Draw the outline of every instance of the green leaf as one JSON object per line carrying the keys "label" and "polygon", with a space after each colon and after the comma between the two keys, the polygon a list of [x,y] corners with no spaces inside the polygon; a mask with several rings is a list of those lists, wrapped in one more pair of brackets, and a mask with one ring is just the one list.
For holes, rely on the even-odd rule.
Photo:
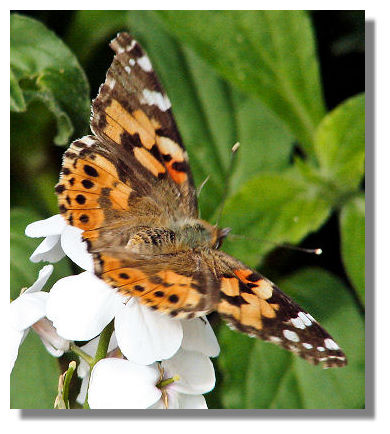
{"label": "green leaf", "polygon": [[[272,249],[274,243],[298,243],[303,237],[316,230],[325,222],[331,210],[329,203],[320,196],[315,188],[301,181],[295,174],[291,172],[282,174],[264,174],[256,176],[246,183],[227,201],[222,220],[222,227],[232,227],[232,233],[248,237],[244,240],[236,239],[232,236],[228,237],[224,243],[224,250],[253,266],[257,264],[263,255]],[[272,239],[272,244],[266,242]]]}
{"label": "green leaf", "polygon": [[228,408],[305,408],[309,409],[332,408],[364,408],[364,324],[357,305],[347,289],[338,278],[320,269],[308,269],[299,272],[281,282],[281,288],[320,321],[344,350],[348,358],[347,367],[324,370],[318,366],[314,366],[275,345],[256,340],[222,328],[219,338],[221,346],[221,354],[217,362],[223,376],[223,403]]}
{"label": "green leaf", "polygon": [[237,92],[233,92],[234,113],[232,117],[235,121],[237,126],[237,139],[240,143],[240,148],[237,153],[237,163],[234,168],[234,173],[232,176],[230,193],[236,192],[240,187],[252,177],[260,173],[265,172],[275,171],[279,172],[288,167],[294,143],[294,137],[287,129],[285,124],[270,110],[259,100]]}
{"label": "green leaf", "polygon": [[26,109],[26,103],[24,99],[23,93],[15,76],[11,69],[10,74],[10,105],[11,111],[19,112],[21,111],[25,111]]}
{"label": "green leaf", "polygon": [[324,178],[336,185],[341,192],[347,192],[355,190],[359,185],[362,179],[364,172],[365,119],[365,99],[364,94],[360,94],[345,101],[324,117],[319,126],[316,134],[315,147],[315,152],[320,165],[320,172]]}
{"label": "green leaf", "polygon": [[303,11],[158,11],[157,13],[166,24],[166,28],[195,50],[199,55],[205,59],[227,80],[246,93],[258,97],[283,120],[308,153],[312,153],[315,129],[324,114],[324,106],[314,39],[311,24],[307,13]]}
{"label": "green leaf", "polygon": [[10,401],[10,407],[13,409],[52,409],[56,395],[58,379],[60,372],[57,360],[47,352],[36,332],[30,331],[27,337],[19,349],[19,354],[12,373],[10,383],[10,390],[11,394]]}
{"label": "green leaf", "polygon": [[306,408],[364,408],[365,341],[364,321],[359,308],[347,287],[337,278],[331,274],[319,269],[313,269],[300,272],[281,283],[282,287],[300,304],[309,309],[313,315],[328,331],[335,339],[344,351],[348,359],[348,364],[345,368],[322,370],[310,365],[308,370],[303,360],[293,359],[299,382],[306,392],[302,396]]}
{"label": "green leaf", "polygon": [[[15,96],[11,101],[11,109],[15,111],[26,110],[26,106],[32,101],[37,100],[43,101],[55,117],[57,122],[57,134],[53,141],[57,144],[67,144],[73,133],[80,135],[85,133],[88,126],[90,109],[89,86],[85,75],[76,58],[60,39],[51,31],[46,28],[43,24],[31,18],[15,14],[11,14],[11,54],[10,58],[11,68],[11,94]],[[21,102],[21,97],[25,98],[25,106]],[[17,95],[18,89],[23,93]]]}
{"label": "green leaf", "polygon": [[365,304],[365,203],[364,194],[350,201],[342,208],[340,218],[341,242],[341,249],[343,262],[348,276],[357,293],[359,298],[363,305]]}
{"label": "green leaf", "polygon": [[[37,278],[39,271],[46,263],[32,263],[29,259],[30,256],[43,239],[30,238],[24,235],[25,227],[30,223],[43,219],[36,212],[25,208],[15,208],[11,210],[11,218],[10,239],[11,243],[10,258],[10,276],[11,298],[14,299],[18,297],[22,288],[31,286]],[[47,291],[58,279],[71,274],[71,269],[67,260],[65,258],[54,265],[54,270],[45,288]]]}
{"label": "green leaf", "polygon": [[91,57],[98,45],[102,43],[107,43],[107,38],[113,38],[118,31],[126,30],[127,16],[126,11],[120,10],[109,11],[107,10],[80,10],[75,12],[67,33],[66,41],[78,58],[82,64],[87,63]]}
{"label": "green leaf", "polygon": [[218,339],[221,349],[220,355],[216,361],[219,369],[222,373],[222,383],[220,386],[222,389],[222,398],[223,408],[245,408],[246,389],[244,384],[248,367],[249,358],[254,345],[255,341],[247,336],[233,331],[225,325],[219,328]]}

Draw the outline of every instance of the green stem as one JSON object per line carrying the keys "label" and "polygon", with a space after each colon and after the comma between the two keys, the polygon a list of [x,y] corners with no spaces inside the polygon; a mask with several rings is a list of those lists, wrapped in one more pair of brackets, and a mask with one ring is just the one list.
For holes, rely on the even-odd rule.
{"label": "green stem", "polygon": [[114,321],[112,320],[103,330],[101,333],[99,340],[98,347],[95,356],[91,365],[91,370],[95,364],[100,360],[106,357],[109,343],[110,341],[111,336],[114,330]]}
{"label": "green stem", "polygon": [[70,345],[70,349],[76,354],[83,359],[91,366],[94,362],[94,358],[89,355],[80,348],[75,344],[72,342]]}
{"label": "green stem", "polygon": [[69,409],[69,389],[71,380],[73,376],[73,374],[76,368],[76,363],[77,362],[73,361],[69,363],[69,366],[65,376],[63,390],[63,399],[67,408]]}

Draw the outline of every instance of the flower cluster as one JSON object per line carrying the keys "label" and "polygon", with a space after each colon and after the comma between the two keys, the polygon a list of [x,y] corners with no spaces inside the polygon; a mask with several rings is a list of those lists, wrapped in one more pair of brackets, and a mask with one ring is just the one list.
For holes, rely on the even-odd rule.
{"label": "flower cluster", "polygon": [[[219,355],[219,346],[213,331],[206,317],[189,320],[177,320],[153,311],[139,303],[136,298],[122,296],[94,275],[92,258],[81,238],[81,230],[68,225],[59,214],[48,219],[31,223],[26,229],[26,235],[32,237],[45,237],[29,259],[34,262],[45,261],[56,263],[66,255],[85,272],[59,279],[48,292],[41,291],[53,271],[53,264],[43,267],[36,282],[11,303],[13,340],[11,370],[16,359],[19,347],[31,326],[36,331],[51,354],[58,357],[70,348],[81,357],[77,371],[82,383],[77,402],[84,403],[87,399],[89,408],[207,408],[203,394],[213,389],[215,382],[215,374],[210,358]],[[102,336],[110,329],[104,354],[97,357]],[[77,347],[73,341],[89,341],[85,346]]]}

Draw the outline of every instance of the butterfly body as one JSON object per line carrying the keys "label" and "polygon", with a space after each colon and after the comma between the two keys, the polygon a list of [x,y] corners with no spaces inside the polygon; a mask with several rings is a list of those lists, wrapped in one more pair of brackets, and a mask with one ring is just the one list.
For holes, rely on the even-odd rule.
{"label": "butterfly body", "polygon": [[129,34],[121,33],[112,41],[111,46],[116,54],[105,81],[92,105],[91,128],[94,134],[75,141],[65,153],[60,180],[56,187],[60,211],[68,223],[81,229],[89,251],[93,256],[95,274],[124,296],[134,297],[150,308],[174,318],[188,319],[216,311],[235,329],[277,344],[315,364],[322,363],[325,367],[344,366],[347,360],[339,347],[314,318],[295,303],[269,280],[219,249],[230,228],[220,229],[199,218],[197,198],[188,159],[172,114],[169,100],[159,82],[149,59],[138,43]]}

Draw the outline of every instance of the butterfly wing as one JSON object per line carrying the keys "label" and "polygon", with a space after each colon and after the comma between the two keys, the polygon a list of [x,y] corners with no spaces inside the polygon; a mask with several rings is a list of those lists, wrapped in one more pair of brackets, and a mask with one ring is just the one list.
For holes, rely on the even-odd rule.
{"label": "butterfly wing", "polygon": [[93,104],[91,127],[95,135],[76,140],[65,153],[60,180],[56,187],[61,212],[70,224],[83,230],[83,238],[88,240],[90,251],[110,246],[126,245],[133,228],[138,226],[149,227],[165,225],[171,218],[198,217],[196,191],[194,187],[186,153],[181,141],[170,107],[169,101],[157,79],[149,60],[138,43],[127,34],[122,32],[112,41],[111,46],[116,53],[112,64]]}
{"label": "butterfly wing", "polygon": [[187,156],[171,110],[171,104],[160,83],[148,57],[139,44],[128,33],[121,33],[111,42],[110,46],[116,53],[113,62],[108,71],[105,83],[100,88],[99,93],[93,104],[91,127],[95,135],[99,137],[101,141],[118,150],[123,159],[134,160],[155,178],[163,179],[177,193],[175,203],[187,216],[197,217],[197,199]]}
{"label": "butterfly wing", "polygon": [[216,260],[220,285],[220,299],[217,310],[231,327],[249,335],[266,341],[275,343],[314,364],[322,363],[324,367],[341,367],[347,363],[346,357],[334,340],[318,323],[313,317],[298,305],[275,285],[267,279],[235,259],[222,252],[216,252]]}
{"label": "butterfly wing", "polygon": [[112,248],[97,253],[93,253],[95,265],[95,271],[98,276],[124,296],[136,296],[140,302],[153,309],[176,318],[190,318],[203,315],[214,309],[217,304],[219,296],[219,282],[200,254],[192,251],[179,252],[173,255],[143,255],[131,253],[122,248],[118,249]]}

